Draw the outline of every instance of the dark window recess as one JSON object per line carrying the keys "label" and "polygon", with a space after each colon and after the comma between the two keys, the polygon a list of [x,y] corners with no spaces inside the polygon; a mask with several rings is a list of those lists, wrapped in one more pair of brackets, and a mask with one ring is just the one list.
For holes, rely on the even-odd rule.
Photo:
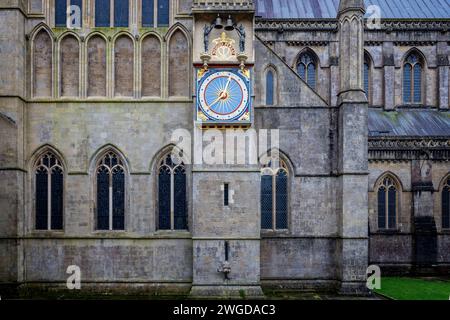
{"label": "dark window recess", "polygon": [[404,77],[403,88],[404,94],[403,92],[404,98],[404,102],[406,103],[410,103],[411,101],[411,66],[408,64],[404,66]]}
{"label": "dark window recess", "polygon": [[62,230],[63,228],[63,173],[60,167],[56,167],[52,170],[51,179],[51,229],[58,230]]}
{"label": "dark window recess", "polygon": [[171,180],[170,169],[166,167],[162,167],[159,172],[158,183],[158,198],[159,204],[158,202],[159,212],[159,229],[163,230],[167,230],[171,229],[170,220],[170,182]]}
{"label": "dark window recess", "polygon": [[95,26],[98,27],[110,27],[110,0],[95,0]]}
{"label": "dark window recess", "polygon": [[142,26],[145,27],[153,27],[154,25],[154,0],[142,0]]}
{"label": "dark window recess", "polygon": [[109,230],[109,176],[108,169],[102,166],[97,173],[97,230]]}
{"label": "dark window recess", "polygon": [[261,229],[273,229],[272,222],[272,202],[273,204],[272,197],[272,176],[268,175],[262,175],[261,178]]}
{"label": "dark window recess", "polygon": [[[442,228],[446,229],[450,228],[450,187],[446,185],[443,189],[442,194]],[[449,179],[448,184],[450,184],[450,180]]]}
{"label": "dark window recess", "polygon": [[364,63],[364,92],[365,90],[367,97],[369,94],[369,65],[368,63]]}
{"label": "dark window recess", "polygon": [[229,242],[227,241],[225,241],[225,261],[228,261],[229,259]]}
{"label": "dark window recess", "polygon": [[169,24],[169,11],[170,1],[168,0],[158,0],[158,12],[157,10],[158,16],[158,26],[168,26]]}
{"label": "dark window recess", "polygon": [[287,229],[287,200],[288,196],[287,191],[287,174],[284,170],[280,170],[276,177],[276,229]]}
{"label": "dark window recess", "polygon": [[266,77],[266,105],[273,105],[274,103],[274,75],[272,71],[268,71]]}
{"label": "dark window recess", "polygon": [[228,206],[229,204],[229,185],[228,183],[224,183],[224,206]]}
{"label": "dark window recess", "polygon": [[55,0],[55,26],[58,27],[66,27],[67,17],[67,1],[65,0]]}
{"label": "dark window recess", "polygon": [[46,230],[48,227],[48,175],[47,170],[43,168],[39,168],[36,172],[36,182],[35,186],[36,190],[35,208],[36,212],[36,230]]}
{"label": "dark window recess", "polygon": [[384,187],[380,187],[378,191],[378,228],[383,229],[387,228],[386,227],[386,191]]}
{"label": "dark window recess", "polygon": [[117,27],[128,27],[129,23],[129,0],[115,0],[114,3],[114,26]]}
{"label": "dark window recess", "polygon": [[124,170],[121,168],[116,168],[113,173],[113,218],[113,230],[123,230],[124,228],[125,194],[125,179]]}
{"label": "dark window recess", "polygon": [[392,229],[397,227],[396,226],[396,189],[392,187],[389,188],[388,197],[388,228]]}
{"label": "dark window recess", "polygon": [[186,194],[186,176],[185,171],[183,167],[177,167],[174,172],[174,229],[179,230],[187,230],[187,217]]}

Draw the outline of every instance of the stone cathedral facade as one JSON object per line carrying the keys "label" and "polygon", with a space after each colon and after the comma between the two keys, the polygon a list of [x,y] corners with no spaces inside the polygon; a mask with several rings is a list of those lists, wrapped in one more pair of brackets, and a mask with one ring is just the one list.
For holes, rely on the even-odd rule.
{"label": "stone cathedral facade", "polygon": [[[370,0],[253,0],[9,0],[0,2],[0,289],[2,293],[67,292],[68,266],[79,267],[82,292],[100,293],[211,296],[260,296],[267,289],[328,290],[348,294],[366,294],[367,266],[379,265],[383,275],[419,273],[435,274],[448,273],[450,264],[450,142],[449,84],[450,4],[447,0],[397,0],[392,7]],[[200,149],[200,159],[213,146],[234,145],[230,130],[238,134],[236,150],[243,150],[245,161],[229,162],[227,150],[214,149],[212,162],[195,159]],[[279,141],[275,148],[261,142],[266,132],[268,141]],[[255,135],[258,139],[256,155],[250,141]],[[176,133],[183,133],[181,147]]]}

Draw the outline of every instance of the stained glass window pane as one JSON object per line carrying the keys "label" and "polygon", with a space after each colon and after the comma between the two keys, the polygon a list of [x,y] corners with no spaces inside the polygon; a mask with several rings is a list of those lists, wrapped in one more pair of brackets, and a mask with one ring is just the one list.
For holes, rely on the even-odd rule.
{"label": "stained glass window pane", "polygon": [[414,102],[416,103],[420,103],[422,98],[421,96],[422,84],[422,79],[421,66],[418,64],[417,63],[414,67]]}
{"label": "stained glass window pane", "polygon": [[36,179],[35,183],[36,193],[35,205],[36,215],[36,230],[46,230],[48,226],[47,224],[48,222],[48,174],[46,169],[41,168],[36,171]]}
{"label": "stained glass window pane", "polygon": [[288,200],[287,187],[287,175],[284,170],[280,170],[276,177],[276,229],[287,229],[287,209],[288,205],[287,198]]}
{"label": "stained glass window pane", "polygon": [[310,63],[308,66],[308,77],[307,82],[310,86],[311,88],[315,89],[316,85],[316,68],[314,63]]}
{"label": "stained glass window pane", "polygon": [[272,71],[268,71],[266,77],[266,105],[273,105],[274,103],[274,76]]}
{"label": "stained glass window pane", "polygon": [[396,190],[394,187],[390,187],[388,193],[388,228],[392,229],[396,227]]}
{"label": "stained glass window pane", "polygon": [[268,175],[262,175],[261,178],[261,229],[273,229],[272,218],[272,211],[273,207],[272,194],[272,176]]}
{"label": "stained glass window pane", "polygon": [[174,173],[174,228],[177,230],[187,230],[187,217],[186,194],[186,175],[182,167],[178,167]]}
{"label": "stained glass window pane", "polygon": [[169,0],[158,0],[158,26],[168,26],[169,24]]}
{"label": "stained glass window pane", "polygon": [[383,229],[387,228],[386,227],[386,200],[386,191],[384,187],[380,187],[378,191],[378,228]]}
{"label": "stained glass window pane", "polygon": [[154,25],[154,0],[142,0],[142,23],[143,27],[153,27]]}
{"label": "stained glass window pane", "polygon": [[125,201],[125,177],[123,169],[115,169],[113,173],[113,216],[113,230],[124,230],[124,223]]}
{"label": "stained glass window pane", "polygon": [[159,229],[164,230],[168,230],[171,228],[170,219],[170,171],[166,168],[162,167],[159,172],[158,183],[158,197],[159,203],[158,201],[159,215]]}
{"label": "stained glass window pane", "polygon": [[110,27],[110,0],[95,0],[95,26],[98,27]]}
{"label": "stained glass window pane", "polygon": [[450,228],[450,187],[447,186],[443,188],[442,195],[442,228]]}
{"label": "stained glass window pane", "polygon": [[59,230],[63,229],[63,171],[57,167],[52,170],[51,179],[51,229]]}
{"label": "stained glass window pane", "polygon": [[411,65],[407,64],[404,66],[404,70],[403,89],[404,103],[410,103],[411,101]]}
{"label": "stained glass window pane", "polygon": [[65,0],[55,0],[55,26],[60,27],[66,27],[66,22],[67,16],[66,12],[67,8],[67,1]]}
{"label": "stained glass window pane", "polygon": [[103,167],[98,170],[97,175],[97,230],[109,230],[109,171]]}
{"label": "stained glass window pane", "polygon": [[129,15],[129,0],[114,0],[114,26],[117,27],[128,27]]}

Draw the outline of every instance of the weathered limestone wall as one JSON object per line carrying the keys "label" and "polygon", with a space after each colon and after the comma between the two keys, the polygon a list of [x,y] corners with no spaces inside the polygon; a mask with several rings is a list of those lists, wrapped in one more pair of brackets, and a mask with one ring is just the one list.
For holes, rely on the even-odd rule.
{"label": "weathered limestone wall", "polygon": [[24,212],[24,163],[23,158],[26,151],[23,141],[26,130],[26,116],[24,99],[26,95],[26,61],[27,57],[25,48],[26,44],[24,35],[25,21],[24,15],[25,1],[2,1],[0,5],[0,29],[2,33],[0,37],[0,84],[0,262],[0,284],[14,283],[18,278],[18,243],[15,237],[20,234],[23,226],[20,222],[20,217]]}
{"label": "weathered limestone wall", "polygon": [[[388,161],[370,161],[369,190],[369,218],[370,240],[370,263],[378,264],[391,272],[406,272],[410,269],[414,260],[414,228],[413,224],[414,208],[414,193],[412,183],[413,179],[412,174],[412,162],[407,160],[394,162]],[[441,266],[449,265],[450,261],[448,253],[450,247],[448,231],[442,229],[441,195],[443,179],[449,175],[448,163],[444,161],[431,161],[431,180],[434,190],[430,195],[431,199],[424,203],[416,204],[428,208],[423,213],[427,214],[431,213],[435,221],[438,234],[437,239],[437,261]],[[385,232],[378,230],[377,201],[377,187],[380,180],[387,173],[396,178],[400,185],[398,207],[397,228],[395,232]]]}

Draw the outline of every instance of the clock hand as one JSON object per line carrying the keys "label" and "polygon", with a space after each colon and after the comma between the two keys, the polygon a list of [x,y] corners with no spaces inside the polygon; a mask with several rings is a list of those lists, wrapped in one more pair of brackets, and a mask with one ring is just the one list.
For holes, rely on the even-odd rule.
{"label": "clock hand", "polygon": [[225,87],[223,91],[226,92],[231,81],[231,75],[230,75],[227,82]]}
{"label": "clock hand", "polygon": [[210,106],[207,106],[210,108],[217,103],[223,98],[223,92],[221,92],[218,98],[213,102],[212,102]]}

